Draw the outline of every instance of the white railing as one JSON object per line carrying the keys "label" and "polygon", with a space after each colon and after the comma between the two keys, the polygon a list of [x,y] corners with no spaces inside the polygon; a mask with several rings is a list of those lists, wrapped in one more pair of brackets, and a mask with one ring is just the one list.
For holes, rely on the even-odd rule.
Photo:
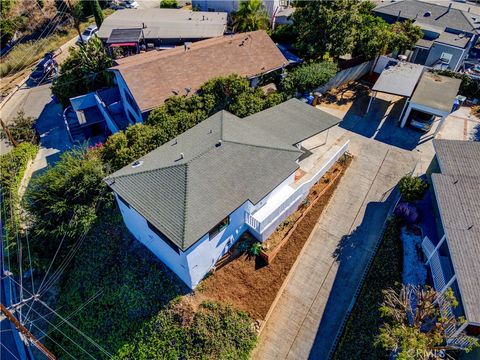
{"label": "white railing", "polygon": [[431,269],[434,285],[435,289],[438,291],[442,291],[442,290],[445,286],[447,282],[446,282],[445,278],[441,264],[440,257],[438,253],[439,252],[435,252],[430,258],[429,262]]}
{"label": "white railing", "polygon": [[302,198],[306,197],[312,186],[320,180],[320,179],[347,150],[350,141],[347,141],[329,160],[326,164],[325,164],[307,181],[303,183],[286,199],[267,216],[261,221],[255,218],[255,214],[249,214],[247,211],[245,216],[246,222],[251,228],[260,234],[287,211]]}
{"label": "white railing", "polygon": [[431,240],[426,236],[425,236],[422,242],[422,249],[427,260],[428,259],[429,259],[435,250],[435,247]]}

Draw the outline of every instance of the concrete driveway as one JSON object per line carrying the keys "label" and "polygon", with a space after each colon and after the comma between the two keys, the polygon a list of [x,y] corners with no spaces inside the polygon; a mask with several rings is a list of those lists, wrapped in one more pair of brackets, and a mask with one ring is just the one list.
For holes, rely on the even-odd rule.
{"label": "concrete driveway", "polygon": [[346,313],[353,304],[352,299],[361,281],[363,273],[381,235],[389,211],[397,198],[392,191],[402,176],[410,173],[421,174],[426,172],[434,155],[431,134],[422,134],[410,129],[400,129],[397,125],[398,113],[404,104],[400,101],[394,102],[385,99],[376,103],[368,115],[364,116],[354,112],[322,107],[322,109],[343,118],[340,125],[331,129],[326,148],[350,140],[350,152],[354,155],[354,159],[339,185],[330,203],[318,222],[280,299],[265,326],[253,355],[253,359],[327,359]]}

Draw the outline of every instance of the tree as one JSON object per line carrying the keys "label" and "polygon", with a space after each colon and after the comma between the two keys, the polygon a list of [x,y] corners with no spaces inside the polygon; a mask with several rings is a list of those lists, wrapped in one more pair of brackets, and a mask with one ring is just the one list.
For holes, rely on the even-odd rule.
{"label": "tree", "polygon": [[356,0],[338,0],[334,1],[326,0],[320,0],[318,1],[308,2],[299,1],[295,2],[296,10],[293,16],[295,32],[298,34],[295,46],[305,57],[317,59],[327,54],[335,58],[352,52],[354,48],[356,36],[356,26],[359,21],[359,7],[360,1]]}
{"label": "tree", "polygon": [[258,30],[262,29],[264,30],[268,29],[270,24],[268,15],[265,10],[262,0],[248,0],[240,2],[238,10],[232,13],[233,30],[237,32],[245,32]]}
{"label": "tree", "polygon": [[[403,285],[399,292],[389,289],[384,291],[384,300],[380,308],[381,316],[391,320],[380,327],[380,334],[376,340],[376,345],[380,346],[389,351],[395,352],[398,360],[420,360],[436,358],[435,353],[440,350],[454,350],[446,343],[447,329],[452,326],[457,329],[463,320],[453,317],[444,317],[440,312],[438,302],[445,302],[441,305],[454,307],[459,306],[451,288],[442,296],[430,287],[423,288],[418,286]],[[478,345],[478,340],[464,334],[458,335],[471,345],[463,349],[467,351]]]}
{"label": "tree", "polygon": [[102,159],[107,166],[109,172],[115,171],[153,150],[169,139],[166,133],[162,128],[155,126],[137,124],[127,128],[125,131],[121,131],[109,137],[101,150],[101,155]]}
{"label": "tree", "polygon": [[160,8],[179,8],[177,0],[161,0],[160,3]]}
{"label": "tree", "polygon": [[59,239],[65,236],[69,239],[79,236],[90,227],[96,217],[96,204],[103,198],[105,186],[102,179],[107,175],[97,150],[77,149],[63,154],[57,164],[49,169],[39,176],[32,179],[26,194],[26,204],[33,221],[33,229],[46,252],[57,247]]}
{"label": "tree", "polygon": [[[27,117],[23,111],[19,111],[16,116],[16,117],[12,119],[8,127],[8,129],[12,137],[16,143],[29,142],[33,144],[38,144],[38,140],[36,131],[34,127],[37,118],[31,117]],[[0,134],[0,138],[4,139],[8,139],[6,134],[3,130]]]}
{"label": "tree", "polygon": [[428,183],[419,177],[407,176],[403,176],[399,183],[399,190],[402,197],[405,201],[410,202],[414,202],[422,199],[429,186]]}
{"label": "tree", "polygon": [[357,39],[354,53],[363,56],[367,59],[373,59],[377,55],[385,54],[391,44],[393,36],[394,36],[391,30],[391,26],[382,19],[376,16],[369,14],[362,14],[360,17],[360,21],[358,26]]}
{"label": "tree", "polygon": [[328,61],[319,62],[302,65],[289,73],[282,83],[282,87],[285,92],[290,95],[295,95],[296,91],[300,93],[313,90],[327,83],[336,73],[338,69],[335,63]]}
{"label": "tree", "polygon": [[101,24],[102,24],[104,19],[104,15],[102,11],[101,7],[98,0],[91,0],[89,1],[91,9],[91,10],[95,19],[95,22],[98,28],[100,28]]}
{"label": "tree", "polygon": [[69,99],[103,87],[109,86],[112,82],[112,75],[106,70],[113,65],[112,59],[108,55],[100,40],[94,36],[87,44],[74,48],[70,48],[70,52],[69,56],[61,66],[60,75],[52,82],[52,92],[62,104],[65,108],[69,103]]}
{"label": "tree", "polygon": [[393,24],[391,29],[393,34],[390,45],[390,48],[402,52],[413,47],[417,41],[423,37],[423,33],[420,27],[413,24],[412,20],[407,20],[404,22],[397,22]]}

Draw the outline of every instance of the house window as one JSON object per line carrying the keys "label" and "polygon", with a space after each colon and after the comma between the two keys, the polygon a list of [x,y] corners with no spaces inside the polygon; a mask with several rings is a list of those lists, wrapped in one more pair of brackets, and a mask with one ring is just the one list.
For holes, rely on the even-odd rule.
{"label": "house window", "polygon": [[213,228],[209,231],[209,239],[213,239],[215,237],[229,225],[229,218],[228,216],[225,218]]}
{"label": "house window", "polygon": [[450,64],[450,62],[452,58],[453,55],[449,53],[443,52],[441,55],[440,59],[443,63],[448,64]]}
{"label": "house window", "polygon": [[130,208],[130,206],[126,200],[119,195],[117,193],[117,196],[121,203],[123,203],[123,205],[129,208]]}
{"label": "house window", "polygon": [[153,232],[159,237],[176,252],[180,255],[180,251],[177,245],[176,245],[167,237],[157,228],[147,220],[147,224],[149,229]]}

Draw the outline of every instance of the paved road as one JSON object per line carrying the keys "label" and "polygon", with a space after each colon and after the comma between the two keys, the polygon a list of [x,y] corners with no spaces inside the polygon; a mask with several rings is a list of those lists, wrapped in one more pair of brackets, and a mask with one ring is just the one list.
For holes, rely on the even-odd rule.
{"label": "paved road", "polygon": [[[349,307],[364,270],[382,230],[386,217],[394,199],[391,192],[401,177],[415,169],[416,174],[425,172],[433,157],[433,147],[427,135],[421,135],[408,129],[400,129],[385,113],[385,108],[375,107],[366,119],[352,114],[347,115],[338,127],[331,129],[330,142],[350,140],[350,151],[355,157],[335,193],[329,205],[320,219],[305,250],[265,328],[260,337],[259,343],[253,355],[253,359],[326,359],[342,321]],[[387,112],[395,113],[402,104],[393,104]],[[334,113],[333,109],[324,109]]]}

